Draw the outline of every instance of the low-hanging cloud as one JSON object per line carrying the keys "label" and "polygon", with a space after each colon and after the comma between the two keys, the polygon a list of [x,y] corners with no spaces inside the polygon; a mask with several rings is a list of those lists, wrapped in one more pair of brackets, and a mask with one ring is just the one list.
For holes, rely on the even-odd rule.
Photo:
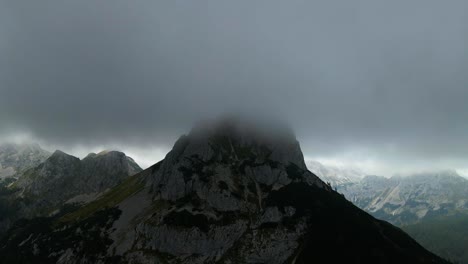
{"label": "low-hanging cloud", "polygon": [[185,132],[199,119],[232,112],[285,119],[294,127],[306,154],[311,157],[350,157],[375,160],[396,167],[427,166],[434,164],[463,167],[468,155],[468,103],[468,54],[465,49],[468,42],[468,3],[464,1],[411,0],[381,1],[170,1],[87,1],[2,1],[0,7],[0,138],[24,132],[51,145],[67,148],[72,146],[119,145],[143,149],[153,146],[169,147],[180,134]]}

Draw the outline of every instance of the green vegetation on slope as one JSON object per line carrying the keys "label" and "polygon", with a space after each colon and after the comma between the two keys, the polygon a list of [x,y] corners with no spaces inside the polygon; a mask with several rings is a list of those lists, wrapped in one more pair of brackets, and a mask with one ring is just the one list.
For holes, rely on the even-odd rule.
{"label": "green vegetation on slope", "polygon": [[114,207],[128,197],[138,192],[144,188],[144,184],[141,178],[138,173],[137,175],[131,176],[126,179],[120,184],[115,187],[96,200],[86,205],[75,211],[65,215],[58,220],[61,222],[69,222],[74,220],[87,218],[97,211],[104,208],[110,208]]}
{"label": "green vegetation on slope", "polygon": [[112,242],[108,235],[114,221],[119,218],[121,211],[116,208],[108,208],[99,211],[87,218],[80,221],[60,225],[57,229],[53,228],[55,217],[40,217],[32,219],[24,219],[17,221],[9,231],[8,236],[0,241],[1,246],[0,249],[1,263],[7,263],[11,264],[18,263],[57,263],[59,257],[55,252],[63,252],[68,249],[74,249],[72,257],[77,263],[81,259],[86,256],[88,263],[121,263],[119,257],[106,257],[104,262],[100,259],[107,253],[107,249]]}
{"label": "green vegetation on slope", "polygon": [[464,264],[468,264],[468,214],[460,214],[462,213],[450,216],[438,217],[434,219],[423,221],[419,223],[403,227],[404,230],[414,238],[422,245],[433,252],[456,263]]}

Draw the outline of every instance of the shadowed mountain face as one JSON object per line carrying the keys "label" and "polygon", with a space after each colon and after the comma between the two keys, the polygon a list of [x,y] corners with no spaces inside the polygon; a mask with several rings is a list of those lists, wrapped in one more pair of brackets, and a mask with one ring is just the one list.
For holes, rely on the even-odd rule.
{"label": "shadowed mountain face", "polygon": [[0,146],[0,180],[6,177],[10,177],[22,172],[28,169],[36,166],[45,161],[51,154],[47,151],[43,150],[39,145],[35,144],[4,144]]}
{"label": "shadowed mountain face", "polygon": [[94,198],[108,189],[117,185],[129,176],[141,171],[140,167],[130,158],[123,153],[114,151],[97,154],[91,154],[82,160],[57,150],[45,162],[18,175],[18,179],[7,186],[2,186],[2,192],[0,192],[0,208],[4,213],[0,218],[0,235],[18,218],[31,218],[53,214],[66,203],[81,203]]}
{"label": "shadowed mountain face", "polygon": [[190,134],[179,139],[163,161],[136,175],[129,178],[96,200],[76,210],[50,217],[17,223],[0,244],[0,255],[9,263],[31,262],[52,263],[239,263],[446,263],[420,246],[402,231],[385,222],[377,220],[353,205],[307,170],[298,142],[290,132],[272,132],[239,121],[225,120],[196,127]]}

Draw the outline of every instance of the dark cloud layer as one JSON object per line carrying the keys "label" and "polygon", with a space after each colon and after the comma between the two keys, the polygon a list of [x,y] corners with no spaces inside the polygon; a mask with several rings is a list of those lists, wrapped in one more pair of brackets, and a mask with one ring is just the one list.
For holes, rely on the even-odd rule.
{"label": "dark cloud layer", "polygon": [[468,51],[468,1],[412,0],[380,1],[371,0],[337,1],[117,1],[0,1],[0,135],[5,136],[23,130],[42,140],[60,146],[105,144],[110,141],[142,148],[149,144],[167,146],[180,134],[188,130],[195,120],[232,112],[285,119],[294,127],[306,153],[311,156],[333,157],[343,153],[359,152],[381,161],[401,165],[449,161],[458,166],[468,158]]}

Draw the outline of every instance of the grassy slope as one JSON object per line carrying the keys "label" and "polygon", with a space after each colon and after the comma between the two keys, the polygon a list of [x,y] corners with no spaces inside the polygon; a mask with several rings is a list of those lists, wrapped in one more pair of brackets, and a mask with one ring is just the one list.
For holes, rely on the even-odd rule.
{"label": "grassy slope", "polygon": [[153,173],[158,170],[162,162],[158,162],[158,163],[143,171],[127,178],[121,183],[107,192],[96,200],[86,205],[81,207],[77,210],[67,214],[60,218],[58,222],[64,223],[86,218],[92,215],[96,212],[102,209],[114,207],[127,198],[135,194],[144,189],[146,177],[150,176]]}
{"label": "grassy slope", "polygon": [[68,222],[89,217],[95,212],[104,208],[112,208],[125,199],[143,189],[144,185],[141,179],[140,174],[136,174],[138,175],[131,176],[96,200],[82,207],[75,211],[65,215],[58,220],[61,222]]}
{"label": "grassy slope", "polygon": [[435,219],[424,221],[420,223],[403,227],[403,229],[425,247],[430,250],[443,257],[462,264],[468,264],[468,214],[457,214],[452,216],[439,217]]}

